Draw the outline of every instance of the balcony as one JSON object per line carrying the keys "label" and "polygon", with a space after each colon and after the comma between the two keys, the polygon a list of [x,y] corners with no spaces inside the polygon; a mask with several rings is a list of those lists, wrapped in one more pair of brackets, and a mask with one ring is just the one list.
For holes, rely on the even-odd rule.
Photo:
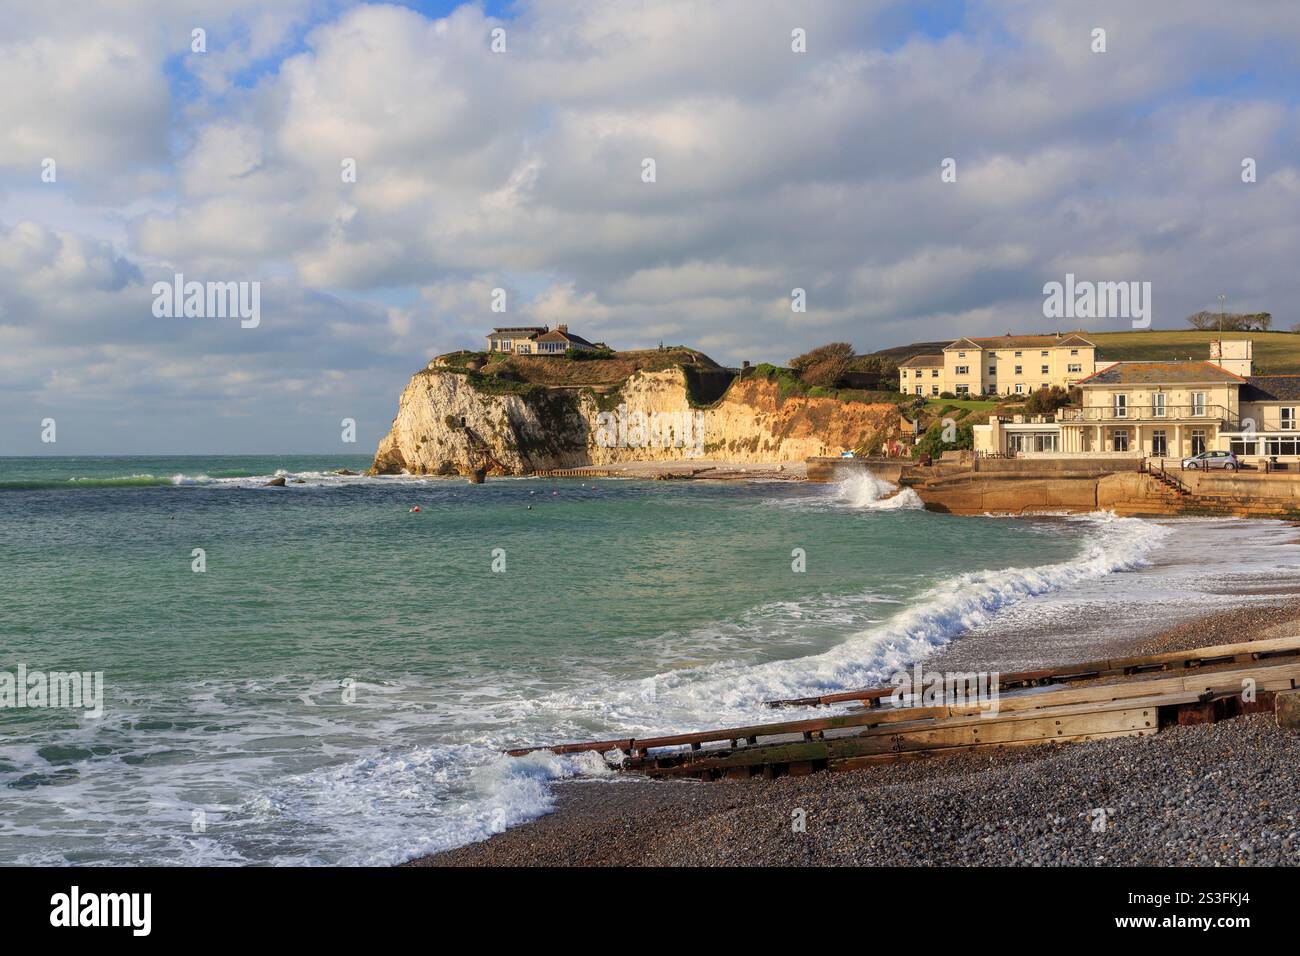
{"label": "balcony", "polygon": [[1146,424],[1212,424],[1236,427],[1239,423],[1239,416],[1231,409],[1217,405],[1203,404],[1199,405],[1170,405],[1157,409],[1147,405],[1141,406],[1133,405],[1119,410],[1113,406],[1095,407],[1066,407],[1057,412],[1058,421],[1065,423],[1099,423],[1118,424],[1123,423]]}

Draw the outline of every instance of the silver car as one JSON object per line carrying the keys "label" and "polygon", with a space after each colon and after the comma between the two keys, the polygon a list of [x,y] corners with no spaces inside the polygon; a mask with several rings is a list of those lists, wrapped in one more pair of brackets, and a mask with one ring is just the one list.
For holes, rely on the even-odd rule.
{"label": "silver car", "polygon": [[1183,459],[1181,465],[1183,469],[1224,469],[1236,471],[1241,468],[1241,463],[1233,453],[1228,451],[1208,451]]}

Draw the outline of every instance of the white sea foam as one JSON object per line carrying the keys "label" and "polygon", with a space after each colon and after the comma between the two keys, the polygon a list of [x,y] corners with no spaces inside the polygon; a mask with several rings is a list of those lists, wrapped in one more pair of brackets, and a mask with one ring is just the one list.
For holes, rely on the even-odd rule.
{"label": "white sea foam", "polygon": [[[1087,528],[1083,546],[1075,558],[1041,567],[965,572],[920,595],[906,608],[820,654],[756,664],[734,661],[669,671],[645,679],[592,683],[495,708],[504,725],[477,744],[416,748],[321,771],[285,784],[302,799],[276,798],[296,818],[318,821],[336,830],[353,820],[371,849],[359,850],[348,862],[385,863],[473,842],[551,811],[550,781],[577,776],[609,776],[607,764],[594,754],[579,758],[537,753],[521,760],[500,757],[500,747],[604,736],[643,736],[723,725],[788,719],[788,714],[763,707],[767,699],[825,693],[879,682],[892,672],[926,656],[955,637],[1026,601],[1146,565],[1149,555],[1169,533],[1169,528],[1147,521],[1101,514],[1066,519]],[[755,616],[778,618],[787,608],[775,606]],[[375,812],[383,806],[383,832],[375,833]],[[848,509],[863,498],[840,494]]]}
{"label": "white sea foam", "polygon": [[923,509],[925,505],[913,489],[905,488],[900,490],[898,486],[876,476],[867,469],[859,473],[838,482],[835,487],[835,498],[853,508],[875,510]]}
{"label": "white sea foam", "polygon": [[[515,736],[534,726],[551,741],[597,736],[643,736],[737,723],[756,723],[788,719],[788,714],[763,707],[767,699],[825,693],[876,683],[1002,611],[1035,598],[1146,565],[1150,553],[1169,534],[1169,528],[1142,520],[1100,514],[1068,519],[1088,526],[1086,542],[1077,558],[1041,567],[967,572],[919,596],[911,605],[880,624],[853,635],[831,650],[802,658],[754,664],[727,662],[661,673],[652,678],[579,687],[551,694],[520,707],[509,740],[493,740],[501,747],[518,741]],[[550,811],[551,799],[547,781],[577,775],[610,773],[605,763],[590,754],[585,762],[536,754],[525,761],[487,759],[486,752],[460,750],[443,783],[459,796],[433,826],[419,828],[417,841],[405,844],[404,855],[413,856],[482,839],[499,830]]]}
{"label": "white sea foam", "polygon": [[[1220,577],[1227,562],[1190,565],[1196,555],[1217,546],[1236,568],[1247,542],[1259,538],[1261,522],[1243,530],[1239,545],[1223,546],[1207,532],[1170,541],[1173,525],[1102,514],[1032,522],[1046,534],[1083,532],[1076,556],[1047,565],[961,572],[898,605],[880,591],[812,596],[764,605],[724,622],[648,643],[670,645],[653,677],[576,679],[559,692],[526,677],[507,683],[499,673],[453,695],[427,678],[362,684],[357,703],[340,709],[336,680],[213,680],[187,686],[189,698],[156,687],[135,706],[64,734],[65,742],[86,748],[107,741],[114,752],[80,757],[75,764],[80,781],[22,792],[23,806],[56,805],[70,846],[77,832],[68,820],[115,825],[115,807],[129,806],[135,824],[143,799],[152,836],[131,846],[131,859],[153,862],[385,864],[479,840],[549,812],[554,803],[551,781],[578,776],[607,779],[611,772],[599,755],[502,757],[503,747],[568,740],[647,735],[788,718],[791,714],[762,707],[765,699],[823,693],[874,683],[968,631],[1076,593],[1093,592],[1147,563],[1155,549],[1185,557],[1188,575]],[[927,517],[862,515],[897,497],[870,475],[799,498],[810,507],[836,510],[864,534],[902,521],[925,525]],[[206,790],[246,801],[235,806],[209,806],[207,833],[190,832],[191,793]],[[751,649],[773,634],[785,634],[785,651],[805,656],[757,663]],[[721,647],[733,660],[669,670],[700,646]],[[144,746],[135,726],[144,718],[174,717],[175,728]],[[293,752],[320,753],[330,762],[317,768],[283,773],[291,739]],[[1169,577],[1163,565],[1159,575],[1135,576],[1122,586],[1124,597]],[[37,762],[36,754],[10,749],[5,756],[19,766]],[[833,648],[819,638],[809,655],[808,634],[845,634]],[[236,478],[188,477],[255,486],[267,476]],[[14,862],[60,862],[41,849]],[[303,472],[322,481],[357,481],[359,477]],[[4,831],[7,837],[28,833],[17,815]],[[124,764],[118,755],[120,751],[153,758]],[[1255,567],[1266,568],[1263,545],[1258,550]],[[184,766],[169,758],[177,752],[189,755]],[[1276,535],[1289,538],[1290,529],[1279,523]]]}

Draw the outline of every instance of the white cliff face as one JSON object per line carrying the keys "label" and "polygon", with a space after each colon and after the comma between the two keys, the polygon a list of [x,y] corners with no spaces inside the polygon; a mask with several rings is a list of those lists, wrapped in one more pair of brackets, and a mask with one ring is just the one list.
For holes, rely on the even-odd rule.
{"label": "white cliff face", "polygon": [[547,389],[524,395],[479,392],[464,374],[431,368],[416,374],[403,391],[391,430],[379,444],[373,468],[379,473],[454,474],[481,468],[495,474],[525,474],[533,471],[633,461],[686,461],[703,458],[748,462],[800,461],[810,456],[831,455],[897,434],[898,414],[894,406],[843,402],[827,398],[779,397],[776,384],[760,378],[735,381],[717,404],[704,409],[691,407],[684,373],[679,368],[633,374],[616,392],[599,397],[589,389]]}

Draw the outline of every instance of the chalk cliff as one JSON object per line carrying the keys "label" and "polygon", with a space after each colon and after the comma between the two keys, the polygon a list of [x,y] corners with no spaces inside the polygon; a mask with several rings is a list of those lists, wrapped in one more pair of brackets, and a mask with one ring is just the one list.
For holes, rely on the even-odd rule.
{"label": "chalk cliff", "polygon": [[717,459],[745,462],[800,461],[809,456],[836,455],[845,448],[862,448],[899,435],[899,417],[895,405],[842,401],[836,398],[782,395],[778,382],[758,375],[734,380],[718,400],[705,406],[694,401],[689,372],[681,367],[635,372],[618,386],[604,391],[587,387],[485,386],[482,378],[433,363],[413,377],[402,393],[390,432],[380,441],[373,464],[375,473],[457,474],[485,468],[488,474],[525,474],[533,471],[631,461]]}

